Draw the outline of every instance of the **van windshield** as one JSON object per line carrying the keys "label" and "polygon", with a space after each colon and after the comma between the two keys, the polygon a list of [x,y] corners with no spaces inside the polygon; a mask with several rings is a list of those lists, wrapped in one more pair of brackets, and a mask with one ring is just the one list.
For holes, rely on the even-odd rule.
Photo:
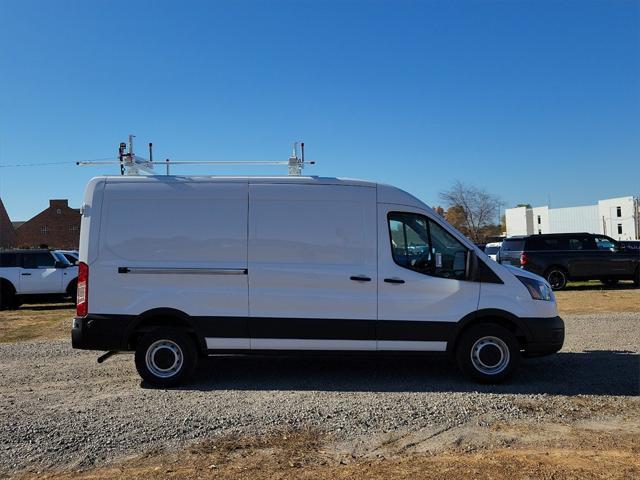
{"label": "van windshield", "polygon": [[518,239],[504,240],[501,247],[501,251],[523,251],[524,247],[525,239]]}

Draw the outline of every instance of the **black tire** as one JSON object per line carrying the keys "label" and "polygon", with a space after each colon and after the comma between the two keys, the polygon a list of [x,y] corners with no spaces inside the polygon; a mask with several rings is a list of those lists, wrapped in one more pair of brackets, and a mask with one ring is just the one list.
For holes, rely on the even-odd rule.
{"label": "black tire", "polygon": [[3,281],[0,285],[0,310],[4,310],[17,309],[22,303],[20,299],[16,294],[14,287],[9,283]]}
{"label": "black tire", "polygon": [[609,287],[613,287],[617,285],[618,285],[619,281],[618,279],[604,279],[600,282],[604,285]]}
{"label": "black tire", "polygon": [[568,282],[568,274],[563,268],[559,267],[550,267],[545,274],[545,278],[549,283],[553,291],[561,290],[565,288]]}
{"label": "black tire", "polygon": [[456,349],[456,358],[458,366],[464,374],[481,383],[500,383],[512,375],[518,367],[521,359],[519,343],[514,334],[507,329],[497,324],[484,323],[472,326],[463,332]]}
{"label": "black tire", "polygon": [[182,331],[174,329],[162,329],[145,334],[138,342],[135,353],[135,362],[137,371],[144,381],[156,387],[174,387],[185,382],[194,371],[197,361],[197,353],[194,341]]}

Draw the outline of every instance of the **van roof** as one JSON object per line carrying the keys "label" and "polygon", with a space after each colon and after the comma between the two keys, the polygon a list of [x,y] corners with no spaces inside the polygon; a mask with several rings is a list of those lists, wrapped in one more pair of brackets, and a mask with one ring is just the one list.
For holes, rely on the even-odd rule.
{"label": "van roof", "polygon": [[155,182],[159,181],[168,183],[179,182],[232,182],[269,183],[298,184],[302,183],[355,185],[360,186],[369,186],[373,187],[378,185],[374,182],[356,179],[331,177],[307,176],[289,176],[285,175],[275,176],[255,176],[247,175],[243,176],[231,175],[139,175],[123,176],[113,175],[101,177],[109,183],[132,182]]}
{"label": "van roof", "polygon": [[387,184],[363,180],[346,178],[307,176],[232,176],[210,175],[195,176],[161,175],[148,175],[143,176],[104,176],[96,177],[90,181],[89,185],[95,187],[96,183],[104,182],[108,184],[137,183],[153,183],[157,182],[168,183],[200,183],[233,182],[256,184],[264,183],[277,184],[293,184],[339,185],[377,188],[377,201],[382,203],[396,204],[430,209],[427,205],[416,197],[401,189]]}

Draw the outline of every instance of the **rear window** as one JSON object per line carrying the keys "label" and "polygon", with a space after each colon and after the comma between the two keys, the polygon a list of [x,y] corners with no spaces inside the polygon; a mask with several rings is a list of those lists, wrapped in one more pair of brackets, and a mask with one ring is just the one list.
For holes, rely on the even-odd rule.
{"label": "rear window", "polygon": [[524,247],[525,239],[512,239],[510,240],[508,239],[503,241],[501,248],[501,251],[523,251]]}
{"label": "rear window", "polygon": [[491,246],[489,247],[485,247],[485,248],[484,252],[488,255],[492,255],[497,253],[500,249],[500,247],[495,246]]}

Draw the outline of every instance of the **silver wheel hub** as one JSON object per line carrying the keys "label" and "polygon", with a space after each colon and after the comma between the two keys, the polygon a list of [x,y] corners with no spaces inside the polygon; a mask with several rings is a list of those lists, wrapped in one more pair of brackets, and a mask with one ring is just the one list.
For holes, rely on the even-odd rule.
{"label": "silver wheel hub", "polygon": [[148,369],[154,376],[161,378],[169,378],[180,372],[184,362],[183,352],[178,344],[170,340],[158,340],[149,346],[146,352],[145,358],[145,362]]}
{"label": "silver wheel hub", "polygon": [[475,369],[486,375],[497,375],[504,371],[508,366],[510,362],[510,352],[506,343],[500,338],[492,336],[488,336],[478,339],[473,345],[471,351],[471,361]]}

